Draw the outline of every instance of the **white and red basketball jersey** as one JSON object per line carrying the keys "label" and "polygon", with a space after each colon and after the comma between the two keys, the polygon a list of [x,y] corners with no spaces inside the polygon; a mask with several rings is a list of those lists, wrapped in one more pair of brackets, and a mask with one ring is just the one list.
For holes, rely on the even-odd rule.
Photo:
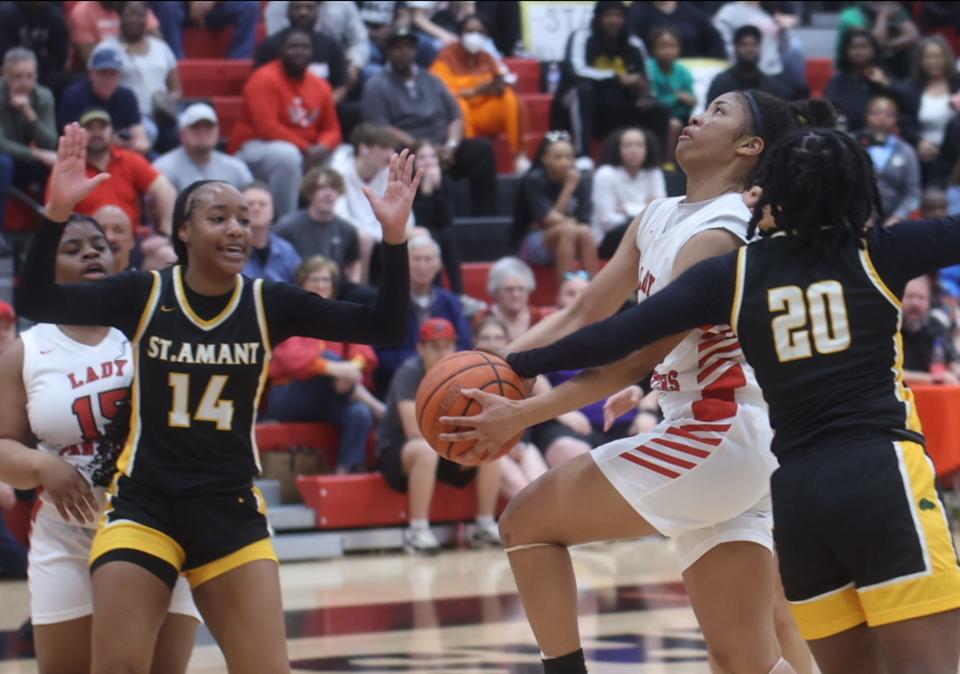
{"label": "white and red basketball jersey", "polygon": [[[736,336],[728,325],[705,325],[694,330],[656,367],[652,379],[652,387],[660,391],[660,403],[666,419],[692,419],[706,423],[728,419],[736,414],[736,403],[765,404],[753,372],[745,360]],[[683,203],[684,196],[654,201],[646,208],[638,231],[636,244],[641,254],[639,273],[639,302],[667,286],[673,278],[673,268],[680,250],[695,235],[710,229],[724,229],[745,242],[750,214],[739,193],[729,193],[704,202]]]}
{"label": "white and red basketball jersey", "polygon": [[[83,471],[95,458],[98,441],[102,438],[107,424],[116,412],[116,404],[128,396],[133,373],[130,343],[120,331],[111,329],[103,340],[93,347],[74,341],[53,324],[38,324],[21,334],[24,351],[22,375],[27,396],[27,410],[30,427],[38,439],[39,449],[57,454]],[[63,521],[56,508],[41,496],[39,515]],[[96,521],[82,525],[70,520],[69,524],[96,528]],[[103,490],[94,488],[95,492],[103,504]]]}

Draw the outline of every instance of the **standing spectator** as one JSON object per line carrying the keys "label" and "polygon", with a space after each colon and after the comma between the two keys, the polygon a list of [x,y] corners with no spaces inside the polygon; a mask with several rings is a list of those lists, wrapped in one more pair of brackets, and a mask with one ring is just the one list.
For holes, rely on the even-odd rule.
{"label": "standing spectator", "polygon": [[905,287],[902,302],[903,320],[902,331],[903,370],[904,380],[909,384],[920,384],[941,383],[955,385],[960,384],[958,364],[959,358],[952,341],[949,319],[942,310],[931,310],[932,281],[930,276],[921,276],[910,281]]}
{"label": "standing spectator", "polygon": [[911,64],[911,52],[920,37],[920,32],[908,13],[899,2],[887,0],[878,1],[860,1],[842,11],[838,27],[838,47],[836,59],[838,68],[844,57],[844,39],[848,31],[856,28],[868,31],[875,39],[878,47],[877,58],[881,65],[896,78],[904,78],[909,75]]}
{"label": "standing spectator", "polygon": [[919,207],[921,191],[919,163],[914,149],[895,134],[898,116],[896,102],[889,97],[879,96],[870,100],[867,107],[867,126],[859,136],[872,160],[886,217],[886,226],[907,218]]}
{"label": "standing spectator", "polygon": [[715,76],[710,85],[705,103],[708,104],[726,92],[741,90],[759,90],[783,98],[789,98],[791,92],[782,82],[763,73],[759,68],[760,50],[762,35],[756,26],[746,25],[737,29],[733,35],[734,55],[734,63],[731,67]]}
{"label": "standing spectator", "polygon": [[838,70],[825,89],[824,96],[832,101],[845,119],[848,132],[857,132],[865,125],[867,103],[876,96],[888,96],[897,102],[901,117],[916,118],[916,102],[905,90],[895,85],[892,79],[877,62],[878,46],[875,36],[864,29],[852,28],[846,31],[841,42],[841,57],[838,61]]}
{"label": "standing spectator", "polygon": [[213,29],[219,29],[232,25],[234,29],[233,37],[226,57],[233,59],[250,59],[253,54],[260,8],[259,3],[240,0],[192,0],[188,2],[167,0],[149,2],[150,6],[157,15],[164,39],[171,47],[177,59],[183,58],[182,35],[183,28],[187,23]]}
{"label": "standing spectator", "polygon": [[[90,57],[96,45],[105,39],[118,36],[120,32],[120,24],[119,11],[124,3],[120,1],[100,1],[81,0],[75,4],[68,16],[69,33],[73,51],[75,69],[82,71],[87,65]],[[147,15],[146,30],[153,35],[159,36],[160,24],[151,10]]]}
{"label": "standing spectator", "polygon": [[131,257],[136,245],[131,218],[124,209],[116,205],[108,204],[97,209],[92,215],[101,228],[113,255],[114,263],[114,272],[120,272],[135,269]]}
{"label": "standing spectator", "polygon": [[600,166],[593,176],[592,196],[593,214],[592,223],[593,235],[601,258],[608,259],[612,257],[629,225],[654,199],[667,197],[664,174],[659,167],[659,150],[656,139],[649,131],[629,127],[610,134],[605,144]]}
{"label": "standing spectator", "polygon": [[684,65],[677,62],[681,48],[678,34],[664,26],[651,32],[649,42],[653,57],[648,59],[647,66],[653,94],[656,99],[670,110],[671,117],[668,129],[669,133],[666,143],[667,154],[666,161],[671,164],[675,164],[675,150],[680,131],[687,123],[697,102],[694,92],[694,83],[692,74]]}
{"label": "standing spectator", "polygon": [[321,256],[337,264],[342,277],[357,283],[360,272],[360,250],[357,232],[352,225],[334,214],[335,204],[344,191],[343,178],[331,168],[316,167],[307,172],[301,184],[301,193],[307,203],[307,208],[293,212],[280,219],[275,230],[276,235],[290,242],[302,258]]}
{"label": "standing spectator", "polygon": [[471,214],[478,215],[492,212],[496,204],[496,162],[491,143],[482,138],[464,139],[464,121],[458,104],[439,78],[414,66],[414,59],[417,42],[416,35],[404,27],[393,31],[387,40],[387,57],[389,69],[368,81],[364,88],[362,103],[362,116],[365,121],[387,126],[397,143],[411,148],[417,139],[428,139],[440,148],[441,160],[453,178],[466,178],[470,183]]}
{"label": "standing spectator", "polygon": [[541,308],[529,305],[530,296],[536,286],[534,274],[528,265],[516,257],[500,258],[490,269],[487,284],[487,292],[494,300],[489,310],[478,313],[474,319],[474,325],[478,326],[489,317],[494,317],[503,322],[507,330],[507,337],[510,342],[516,340],[545,316]]}
{"label": "standing spectator", "polygon": [[626,24],[626,7],[622,1],[600,0],[596,5],[590,26],[573,32],[566,45],[563,76],[551,107],[551,123],[556,128],[571,128],[580,169],[592,168],[591,143],[594,138],[604,137],[613,129],[630,124],[648,128],[656,134],[661,143],[666,143],[670,114],[669,110],[653,98],[646,72],[645,51],[641,41],[630,34]]}
{"label": "standing spectator", "polygon": [[83,113],[92,108],[100,108],[107,111],[116,126],[120,143],[144,154],[150,150],[151,144],[141,120],[141,115],[135,94],[127,87],[120,85],[120,74],[123,64],[119,51],[109,47],[101,47],[90,56],[88,75],[68,87],[61,98],[58,117],[58,127],[62,128],[70,122],[78,121]]}
{"label": "standing spectator", "polygon": [[273,201],[268,186],[261,182],[254,182],[242,188],[244,198],[249,209],[251,236],[251,252],[243,271],[244,275],[254,278],[264,278],[272,281],[292,282],[297,269],[301,263],[301,257],[292,244],[271,231],[274,218]]}
{"label": "standing spectator", "polygon": [[11,49],[19,46],[31,50],[36,56],[38,64],[38,80],[57,94],[67,85],[69,78],[66,61],[70,40],[70,36],[62,8],[51,2],[0,2],[0,58]]}
{"label": "standing spectator", "polygon": [[[382,415],[384,406],[371,395],[364,384],[378,363],[373,347],[304,337],[291,337],[277,345],[270,364],[269,375],[272,386],[267,397],[267,416],[281,422],[327,422],[341,430],[336,470],[337,474],[366,471],[366,442],[376,416]],[[326,299],[336,299],[339,277],[338,264],[319,255],[307,259],[296,272],[296,281],[301,287]]]}
{"label": "standing spectator", "polygon": [[292,28],[282,43],[280,58],[256,70],[244,86],[242,111],[231,136],[230,150],[249,165],[255,177],[268,183],[273,195],[277,216],[281,217],[295,210],[303,169],[319,164],[341,142],[341,133],[330,84],[308,71],[312,50],[311,33]]}
{"label": "standing spectator", "polygon": [[[30,50],[22,47],[14,47],[7,52],[3,59],[3,76],[0,82],[0,164],[7,165],[0,168],[0,175],[5,173],[12,184],[22,189],[37,191],[42,189],[49,171],[56,159],[57,136],[54,118],[54,99],[49,89],[37,83],[37,64],[35,56]],[[0,184],[0,191],[5,193],[10,184]]]}
{"label": "standing spectator", "polygon": [[146,2],[138,1],[124,2],[120,10],[121,29],[119,36],[105,39],[101,46],[115,49],[122,59],[121,84],[131,89],[137,97],[139,109],[150,140],[162,152],[176,145],[176,116],[182,93],[176,57],[165,41],[146,32],[148,6]]}
{"label": "standing spectator", "polygon": [[291,28],[301,29],[311,34],[312,46],[312,61],[309,67],[310,72],[327,81],[333,90],[334,100],[339,104],[346,95],[349,87],[346,64],[343,49],[337,41],[315,27],[320,3],[312,0],[293,0],[287,4],[289,26],[271,35],[257,46],[254,66],[259,67],[277,58],[284,39]]}
{"label": "standing spectator", "polygon": [[433,284],[441,268],[439,245],[427,236],[416,236],[408,242],[409,256],[411,297],[407,337],[403,344],[377,348],[380,364],[375,376],[378,388],[384,390],[395,372],[407,359],[415,355],[418,336],[421,327],[429,318],[444,318],[456,327],[456,340],[457,350],[469,349],[471,344],[471,329],[462,311],[460,299],[452,292]]}
{"label": "standing spectator", "polygon": [[630,7],[628,21],[631,33],[641,39],[646,39],[655,28],[668,27],[679,35],[682,49],[680,57],[705,57],[726,60],[727,55],[722,38],[705,13],[694,2],[680,2],[672,1],[633,2]]}
{"label": "standing spectator", "polygon": [[157,158],[153,163],[154,167],[166,176],[179,193],[192,183],[199,180],[221,180],[240,187],[253,182],[253,176],[244,162],[235,157],[215,150],[220,133],[218,119],[213,107],[205,103],[194,103],[179,114],[178,122],[180,146]]}
{"label": "standing spectator", "polygon": [[598,269],[597,249],[589,223],[592,218],[590,178],[582,176],[574,166],[574,151],[570,135],[564,131],[552,131],[547,133],[540,147],[532,169],[522,178],[516,203],[513,231],[514,241],[521,244],[521,257],[529,263],[539,265],[554,265],[558,279],[573,269],[578,259],[592,276]]}
{"label": "standing spectator", "polygon": [[113,131],[109,114],[101,109],[92,109],[81,116],[79,122],[87,132],[87,159],[86,176],[91,178],[101,173],[110,173],[110,178],[100,184],[74,208],[76,212],[90,215],[106,204],[113,204],[121,207],[135,224],[141,223],[141,200],[146,199],[154,226],[161,234],[170,235],[172,214],[176,191],[166,178],[152,167],[141,155],[112,145]]}
{"label": "standing spectator", "polygon": [[504,80],[504,69],[498,61],[483,49],[489,39],[487,29],[482,20],[476,16],[468,16],[460,24],[458,41],[448,45],[441,50],[430,69],[433,74],[440,78],[455,97],[460,106],[464,122],[464,136],[471,139],[480,136],[494,137],[501,133],[506,133],[518,172],[523,172],[531,166],[524,147],[524,138],[526,123],[520,100],[512,88]]}
{"label": "standing spectator", "polygon": [[428,517],[436,480],[461,488],[477,480],[477,519],[470,538],[471,545],[499,545],[500,540],[493,516],[500,482],[500,467],[498,461],[487,462],[475,468],[461,465],[442,458],[424,441],[417,424],[415,409],[417,389],[426,374],[436,363],[457,350],[457,345],[462,339],[450,322],[441,318],[431,318],[418,329],[415,354],[403,362],[390,386],[386,401],[386,411],[377,434],[377,452],[379,468],[391,489],[408,494],[409,523],[403,535],[404,549],[411,553],[436,553],[439,549],[439,542],[430,530]]}
{"label": "standing spectator", "polygon": [[909,84],[910,92],[920,103],[917,115],[919,138],[916,148],[925,176],[929,177],[931,164],[937,159],[943,143],[946,129],[952,117],[956,114],[958,99],[955,95],[960,91],[960,76],[957,72],[955,56],[948,42],[942,36],[932,36],[922,39],[917,45]]}

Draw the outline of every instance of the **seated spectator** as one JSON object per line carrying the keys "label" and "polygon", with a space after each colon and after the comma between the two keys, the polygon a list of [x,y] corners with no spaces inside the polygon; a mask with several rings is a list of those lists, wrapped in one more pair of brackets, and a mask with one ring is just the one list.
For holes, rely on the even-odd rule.
{"label": "seated spectator", "polygon": [[479,136],[494,137],[502,133],[507,135],[518,172],[523,172],[531,166],[524,147],[524,135],[526,131],[526,117],[521,108],[521,103],[513,88],[505,82],[505,68],[483,48],[489,39],[487,28],[482,20],[474,15],[463,20],[459,28],[460,38],[442,49],[429,71],[440,78],[455,97],[460,107],[464,125],[464,136],[469,139]]}
{"label": "seated spectator", "polygon": [[0,2],[0,58],[15,47],[22,47],[30,50],[35,54],[38,64],[38,81],[57,94],[65,87],[69,80],[66,61],[70,42],[70,37],[62,8],[51,2]]}
{"label": "seated spectator", "polygon": [[653,57],[647,60],[647,67],[653,93],[657,100],[668,108],[671,114],[666,145],[667,152],[666,161],[671,164],[675,163],[675,148],[681,130],[687,123],[697,102],[694,94],[692,73],[682,64],[677,62],[680,52],[679,36],[669,28],[660,28],[654,30],[648,39]]}
{"label": "seated spectator", "polygon": [[325,81],[307,70],[312,56],[311,33],[292,28],[283,41],[279,59],[256,70],[244,86],[242,111],[232,134],[229,151],[247,163],[255,177],[270,184],[277,216],[282,217],[296,209],[300,181],[304,170],[322,162],[342,139],[331,88]]}
{"label": "seated spectator", "polygon": [[493,317],[503,322],[507,329],[509,342],[516,340],[545,316],[539,307],[531,306],[529,302],[530,296],[536,285],[534,274],[527,264],[515,257],[500,258],[489,270],[487,290],[493,301],[491,307],[476,314],[474,318],[474,325],[479,326],[487,317]]}
{"label": "seated spectator", "polygon": [[590,26],[572,32],[565,48],[564,72],[551,108],[551,124],[555,127],[571,129],[580,168],[592,168],[591,145],[594,138],[603,138],[614,129],[628,125],[636,125],[652,130],[662,144],[666,142],[670,116],[668,108],[653,98],[649,80],[646,75],[645,50],[641,41],[630,34],[626,24],[626,6],[620,1],[602,0],[596,3]]}
{"label": "seated spectator", "polygon": [[12,305],[4,301],[0,301],[0,354],[15,341],[17,336],[17,317],[14,309]]}
{"label": "seated spectator", "polygon": [[905,287],[902,301],[903,323],[901,331],[903,346],[903,376],[907,384],[923,384],[938,383],[960,385],[960,361],[951,337],[951,323],[949,318],[942,310],[931,310],[932,283],[930,276],[921,276],[910,281]]}
{"label": "seated spectator", "polygon": [[[95,1],[84,0],[75,3],[68,17],[70,39],[73,52],[75,69],[81,71],[88,65],[89,59],[97,44],[106,39],[118,36],[121,30],[119,12],[124,3],[115,1]],[[153,35],[160,37],[160,25],[153,12],[149,10],[146,20],[146,30]]]}
{"label": "seated spectator", "polygon": [[627,128],[616,131],[610,135],[605,143],[600,166],[594,174],[592,188],[592,230],[600,258],[607,259],[612,257],[629,225],[653,200],[667,197],[665,179],[659,165],[660,154],[656,139],[651,132],[636,128]]}
{"label": "seated spectator", "polygon": [[897,78],[905,78],[909,75],[912,49],[920,37],[920,32],[907,10],[897,2],[880,1],[878,2],[856,2],[842,11],[837,28],[838,45],[836,59],[838,67],[843,58],[845,37],[849,31],[856,29],[871,33],[875,37],[879,62],[883,68]]}
{"label": "seated spectator", "polygon": [[[363,83],[383,72],[386,66],[386,44],[396,25],[409,25],[409,19],[404,17],[409,13],[402,3],[390,1],[380,1],[376,2],[364,2],[360,9],[360,13],[368,33],[370,58],[361,74]],[[436,51],[427,41],[417,40],[415,62],[419,68],[429,69],[435,59]]]}
{"label": "seated spectator", "polygon": [[365,83],[362,101],[362,117],[367,122],[387,126],[394,137],[395,144],[412,147],[417,139],[431,140],[440,150],[442,163],[453,178],[464,178],[469,181],[471,213],[475,215],[493,212],[496,204],[496,162],[491,143],[483,138],[464,139],[464,123],[460,107],[441,80],[432,74],[414,67],[414,60],[417,38],[410,30],[401,28],[393,31],[387,40],[387,59],[391,68]]}
{"label": "seated spectator", "polygon": [[418,334],[421,326],[430,318],[444,318],[456,327],[457,350],[469,349],[472,342],[470,326],[464,315],[459,298],[451,292],[435,285],[434,281],[441,268],[439,245],[427,236],[417,236],[408,241],[411,297],[408,332],[405,342],[400,345],[377,347],[379,366],[375,376],[378,390],[385,390],[395,371],[409,358],[416,355]]}
{"label": "seated spectator", "polygon": [[166,0],[158,1],[154,0],[149,3],[157,15],[164,40],[170,45],[177,59],[183,58],[182,35],[183,27],[188,24],[196,25],[215,30],[231,26],[235,27],[227,55],[229,59],[250,59],[253,55],[260,10],[259,3],[238,0],[196,1],[189,2]]}
{"label": "seated spectator", "polygon": [[327,81],[332,89],[335,102],[339,104],[346,96],[349,86],[347,75],[346,62],[343,49],[337,41],[315,27],[321,3],[310,0],[294,0],[286,3],[289,21],[289,26],[271,35],[257,46],[254,64],[255,69],[278,58],[283,41],[291,28],[296,28],[310,33],[312,44],[312,60],[309,68],[310,72]]}
{"label": "seated spectator", "polygon": [[[531,482],[547,471],[547,467],[542,455],[536,446],[521,439],[511,451],[499,460],[501,472],[500,495],[509,500],[515,496]],[[487,316],[474,329],[475,339],[474,348],[495,353],[504,353],[509,341],[507,327],[501,320],[493,316]]]}
{"label": "seated spectator", "polygon": [[858,134],[873,162],[886,219],[885,224],[890,225],[908,217],[919,207],[921,191],[919,162],[913,148],[895,134],[898,116],[896,101],[885,96],[877,96],[868,103],[865,129]]}
{"label": "seated spectator", "polygon": [[461,489],[477,479],[477,520],[470,538],[471,546],[499,545],[500,541],[494,515],[500,483],[500,463],[496,461],[485,463],[476,468],[461,465],[444,459],[426,443],[419,431],[415,410],[417,389],[424,376],[436,363],[455,352],[462,338],[448,320],[434,318],[424,322],[417,332],[415,354],[404,361],[397,371],[386,398],[386,411],[377,433],[377,453],[379,470],[390,487],[399,492],[408,494],[409,524],[403,535],[405,550],[411,553],[436,553],[439,549],[439,542],[430,530],[428,518],[435,485],[438,480]]}
{"label": "seated spectator", "polygon": [[867,103],[876,96],[888,96],[897,102],[901,115],[907,118],[916,118],[916,101],[902,87],[898,87],[878,63],[879,46],[873,34],[863,29],[851,28],[845,33],[841,43],[842,55],[837,64],[838,71],[826,86],[824,96],[832,101],[846,120],[846,129],[853,134],[865,126]]}
{"label": "seated spectator", "polygon": [[[336,214],[349,222],[356,228],[360,241],[361,278],[364,282],[368,281],[373,248],[381,241],[382,229],[363,191],[364,187],[369,187],[376,195],[382,195],[387,187],[389,161],[394,151],[394,138],[386,127],[365,123],[354,127],[349,140],[352,146],[340,146],[331,158],[331,167],[342,176],[344,183],[344,195],[339,199],[335,208]],[[407,229],[413,226],[414,218],[412,213]]]}
{"label": "seated spectator", "polygon": [[168,236],[154,235],[145,239],[141,244],[141,248],[143,256],[142,271],[161,271],[179,263],[179,260],[170,240]]}
{"label": "seated spectator", "polygon": [[919,138],[916,148],[926,180],[931,178],[933,164],[939,154],[948,124],[956,113],[960,100],[956,95],[960,90],[960,74],[956,69],[956,59],[948,42],[940,35],[922,38],[916,49],[912,73],[907,85],[914,98],[919,101],[917,118]]}
{"label": "seated spectator", "polygon": [[[7,51],[3,59],[3,75],[0,81],[0,166],[0,176],[6,176],[6,185],[0,177],[0,208],[11,184],[30,193],[42,190],[50,169],[56,159],[57,134],[54,117],[54,99],[49,89],[37,83],[37,63],[33,52],[21,47],[15,47]],[[0,210],[0,223],[4,212]]]}
{"label": "seated spectator", "polygon": [[88,75],[68,87],[61,98],[57,126],[62,129],[65,125],[78,120],[84,112],[92,108],[100,108],[106,111],[114,122],[120,144],[143,154],[149,152],[151,144],[142,121],[136,97],[130,89],[120,84],[120,73],[123,63],[119,52],[115,48],[101,47],[90,56]]}
{"label": "seated spectator", "polygon": [[360,273],[360,248],[358,235],[352,225],[334,214],[334,206],[344,192],[343,178],[331,168],[316,167],[307,172],[301,183],[301,193],[307,203],[307,208],[293,212],[279,220],[275,229],[276,235],[288,241],[302,258],[321,256],[335,263],[343,277],[357,283]]}
{"label": "seated spectator", "polygon": [[734,56],[734,63],[731,67],[715,76],[710,85],[705,103],[708,104],[720,96],[731,91],[746,90],[759,90],[783,98],[789,98],[791,92],[782,82],[763,73],[759,68],[760,50],[762,35],[757,27],[748,25],[737,29],[733,36]]}
{"label": "seated spectator", "polygon": [[251,250],[243,271],[244,275],[253,278],[263,278],[274,281],[293,283],[296,272],[302,261],[301,256],[290,242],[271,231],[274,219],[273,202],[268,185],[258,181],[249,184],[241,189],[248,207],[251,233]]}
{"label": "seated spectator", "polygon": [[179,193],[196,180],[221,180],[237,186],[247,185],[254,180],[248,166],[238,158],[216,150],[219,134],[218,118],[214,109],[206,103],[194,103],[180,113],[178,121],[180,146],[155,159],[152,165],[167,177]]}
{"label": "seated spectator", "polygon": [[105,39],[99,46],[115,49],[122,59],[121,84],[133,91],[137,98],[142,120],[152,144],[160,151],[165,151],[176,145],[176,131],[177,113],[182,93],[176,57],[165,41],[146,33],[148,7],[146,2],[130,1],[123,4],[120,10],[121,28],[119,36]]}
{"label": "seated spectator", "polygon": [[722,38],[711,22],[709,16],[695,3],[674,1],[633,2],[630,6],[628,17],[629,28],[632,35],[642,39],[651,34],[653,30],[663,27],[671,28],[679,37],[682,49],[681,58],[704,57],[727,60],[727,55]]}
{"label": "seated spectator", "polygon": [[103,231],[114,258],[114,272],[131,270],[136,268],[131,258],[135,248],[136,242],[130,217],[124,209],[116,205],[108,204],[97,209],[92,216],[99,224]]}
{"label": "seated spectator", "polygon": [[552,131],[547,133],[539,150],[532,169],[522,178],[515,206],[514,240],[521,245],[521,257],[532,265],[553,265],[559,278],[573,269],[578,259],[591,275],[596,273],[598,266],[597,249],[589,223],[592,217],[590,178],[582,176],[574,167],[574,150],[570,135],[563,131]]}
{"label": "seated spectator", "polygon": [[[271,387],[267,399],[267,417],[283,422],[323,422],[335,425],[341,431],[336,473],[364,472],[366,468],[366,444],[376,416],[382,416],[384,405],[376,400],[364,385],[378,362],[372,347],[303,337],[292,337],[282,342],[274,349],[269,372]],[[302,287],[327,299],[336,298],[339,275],[338,263],[319,256],[306,258],[296,273],[296,282]]]}
{"label": "seated spectator", "polygon": [[86,176],[91,178],[101,173],[110,173],[110,178],[100,184],[74,208],[76,212],[90,215],[106,204],[117,205],[127,213],[133,223],[141,224],[141,200],[146,199],[154,227],[161,233],[169,236],[171,231],[171,221],[176,192],[167,179],[157,171],[140,154],[112,145],[113,129],[109,114],[103,109],[93,109],[83,114],[79,121],[87,132],[87,158]]}

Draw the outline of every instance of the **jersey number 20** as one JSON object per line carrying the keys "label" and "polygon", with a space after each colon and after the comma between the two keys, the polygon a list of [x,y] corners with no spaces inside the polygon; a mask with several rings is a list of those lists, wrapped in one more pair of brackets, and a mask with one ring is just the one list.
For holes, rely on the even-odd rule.
{"label": "jersey number 20", "polygon": [[833,280],[814,283],[804,291],[799,286],[787,286],[770,289],[768,293],[769,310],[773,313],[780,313],[772,321],[772,329],[775,348],[780,362],[787,362],[812,357],[811,343],[818,354],[829,354],[839,352],[849,348],[851,340],[849,326],[842,285]]}
{"label": "jersey number 20", "polygon": [[[211,375],[196,411],[192,416],[193,420],[215,423],[218,431],[231,431],[234,408],[233,401],[219,399],[228,380],[227,375]],[[189,408],[190,375],[186,373],[168,373],[168,383],[172,390],[172,405],[168,415],[168,426],[176,428],[189,428],[191,424],[191,416]]]}

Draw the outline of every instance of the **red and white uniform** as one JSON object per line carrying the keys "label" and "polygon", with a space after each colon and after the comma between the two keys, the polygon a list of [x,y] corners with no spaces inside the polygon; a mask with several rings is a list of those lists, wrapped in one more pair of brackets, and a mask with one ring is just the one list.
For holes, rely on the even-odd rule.
{"label": "red and white uniform", "polygon": [[[27,399],[27,412],[31,430],[38,439],[38,450],[55,453],[84,473],[95,456],[97,443],[114,411],[116,402],[127,397],[133,373],[130,344],[121,332],[112,328],[99,344],[91,346],[76,342],[52,324],[38,324],[21,334],[24,352],[22,373]],[[88,563],[91,545],[97,522],[83,524],[63,519],[53,504],[42,494],[32,527],[28,569],[32,622],[38,625],[63,622],[92,614],[92,593]],[[174,588],[170,611],[200,619],[188,585],[182,577]],[[104,501],[103,488],[93,488],[102,506]]]}
{"label": "red and white uniform", "polygon": [[[728,541],[752,541],[772,549],[772,519],[769,500],[769,477],[778,465],[769,447],[772,435],[764,399],[753,372],[745,360],[736,336],[728,325],[706,325],[691,332],[655,369],[652,386],[660,391],[660,403],[666,418],[650,432],[608,443],[592,453],[602,472],[636,510],[663,534],[675,538],[682,570],[687,568],[712,547]],[[662,289],[672,280],[674,264],[681,249],[695,235],[710,229],[723,229],[744,241],[750,214],[738,192],[697,203],[684,203],[683,197],[654,201],[644,212],[635,243],[641,253],[639,276],[639,301]]]}

